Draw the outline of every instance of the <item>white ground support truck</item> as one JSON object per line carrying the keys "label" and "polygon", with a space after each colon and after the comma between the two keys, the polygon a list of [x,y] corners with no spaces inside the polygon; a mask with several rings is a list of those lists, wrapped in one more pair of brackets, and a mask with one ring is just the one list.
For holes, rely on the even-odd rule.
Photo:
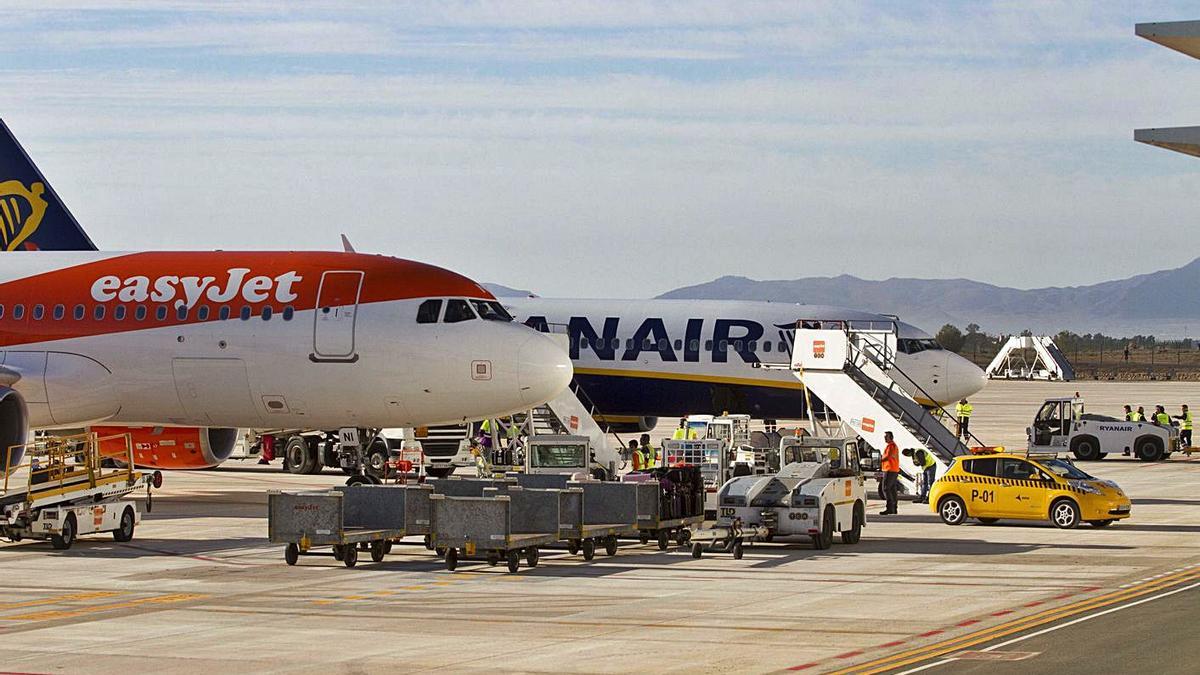
{"label": "white ground support truck", "polygon": [[[6,456],[24,457],[16,464],[5,466],[3,491],[0,495],[0,535],[12,541],[27,539],[50,540],[55,549],[69,549],[78,536],[110,532],[117,542],[129,542],[142,518],[137,502],[126,497],[141,488],[147,489],[147,511],[151,508],[150,489],[161,486],[161,472],[145,473],[133,469],[133,445],[129,434],[102,438],[93,433],[73,436],[42,436],[25,445],[23,454],[10,449]],[[101,454],[101,443],[123,438],[126,451],[119,456]],[[117,468],[104,466],[107,458],[123,466]]]}
{"label": "white ground support truck", "polygon": [[1099,460],[1112,453],[1118,453],[1148,462],[1166,459],[1173,453],[1180,450],[1179,432],[1176,427],[1148,422],[1132,422],[1106,416],[1084,413],[1084,399],[1075,397],[1045,399],[1031,426],[1027,428],[1028,448],[1029,453],[1053,453],[1069,451],[1079,460]]}
{"label": "white ground support truck", "polygon": [[691,531],[692,557],[700,558],[705,550],[733,553],[734,558],[741,558],[744,544],[755,541],[769,541],[777,537],[808,536],[816,549],[827,549],[832,545],[834,532],[840,532],[843,544],[858,544],[865,522],[866,492],[865,481],[860,467],[858,442],[854,437],[826,438],[807,436],[784,438],[781,445],[783,467],[777,474],[744,476],[731,479],[720,488],[718,517],[713,527]]}

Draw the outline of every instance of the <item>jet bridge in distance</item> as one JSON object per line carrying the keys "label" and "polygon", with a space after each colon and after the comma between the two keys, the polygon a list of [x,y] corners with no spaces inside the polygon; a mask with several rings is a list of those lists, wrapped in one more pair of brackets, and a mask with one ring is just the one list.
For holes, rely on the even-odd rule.
{"label": "jet bridge in distance", "polygon": [[[1076,376],[1072,365],[1050,336],[1010,336],[984,372],[989,379],[1013,379],[1059,381],[1073,381]],[[1032,362],[1025,357],[1032,353]]]}
{"label": "jet bridge in distance", "polygon": [[[896,328],[857,330],[846,324],[825,321],[820,323],[821,328],[809,328],[814,322],[798,322],[791,366],[792,372],[812,394],[819,398],[875,449],[885,448],[884,432],[891,431],[900,449],[924,449],[936,458],[939,476],[954,458],[971,452],[950,429],[905,391],[888,373],[904,374],[897,369],[895,359],[897,343]],[[909,456],[902,455],[900,481],[903,491],[916,494],[916,479],[920,472]]]}

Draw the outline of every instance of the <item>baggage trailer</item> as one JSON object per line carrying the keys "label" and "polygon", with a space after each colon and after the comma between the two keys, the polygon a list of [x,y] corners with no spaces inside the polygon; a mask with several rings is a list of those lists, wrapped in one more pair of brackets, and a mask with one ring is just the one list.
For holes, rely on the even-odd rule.
{"label": "baggage trailer", "polygon": [[569,552],[573,555],[581,551],[585,560],[592,560],[597,547],[603,546],[606,554],[613,557],[617,552],[619,538],[638,535],[638,486],[624,483],[593,481],[570,482],[570,488],[580,491],[579,509],[562,515],[561,524],[570,526],[564,534]]}
{"label": "baggage trailer", "polygon": [[[78,536],[99,533],[111,533],[116,542],[129,542],[142,518],[137,502],[126,497],[144,487],[147,491],[147,512],[152,508],[150,489],[162,486],[161,472],[146,473],[135,470],[133,460],[133,445],[129,434],[101,437],[93,432],[70,436],[43,436],[31,442],[7,449],[4,471],[3,490],[0,494],[0,535],[14,542],[25,539],[50,540],[55,549],[65,550],[70,548]],[[114,460],[121,467],[105,467],[106,460]],[[12,457],[23,457],[18,463],[8,463]],[[113,451],[114,447],[123,447],[123,452]]]}
{"label": "baggage trailer", "polygon": [[560,492],[553,490],[529,490],[509,488],[507,493],[480,497],[455,497],[437,494],[432,495],[432,541],[435,549],[443,549],[446,569],[453,572],[461,559],[484,559],[492,566],[504,559],[510,572],[517,572],[523,554],[529,567],[537,567],[541,547],[559,540],[560,516]]}
{"label": "baggage trailer", "polygon": [[410,498],[418,502],[429,497],[427,490],[395,486],[368,486],[354,485],[331,490],[294,492],[272,491],[268,492],[268,537],[270,542],[285,544],[284,558],[288,565],[295,565],[301,555],[320,555],[312,549],[329,547],[334,558],[351,568],[357,564],[359,544],[368,544],[373,562],[381,562],[390,549],[391,543],[406,536],[406,506]]}
{"label": "baggage trailer", "polygon": [[658,468],[645,472],[625,475],[625,480],[632,482],[637,486],[637,527],[640,541],[645,544],[654,539],[660,550],[666,550],[673,537],[680,546],[687,545],[690,538],[690,529],[705,521],[706,481],[703,468],[698,466],[675,466],[667,468]]}

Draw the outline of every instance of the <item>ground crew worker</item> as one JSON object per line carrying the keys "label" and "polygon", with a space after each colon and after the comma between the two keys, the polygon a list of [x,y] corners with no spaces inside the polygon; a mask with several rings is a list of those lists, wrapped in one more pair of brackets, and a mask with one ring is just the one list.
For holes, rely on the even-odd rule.
{"label": "ground crew worker", "polygon": [[487,459],[486,454],[480,446],[476,443],[472,443],[470,452],[474,459],[476,470],[477,478],[488,478],[492,476],[492,468],[490,463]]}
{"label": "ground crew worker", "polygon": [[679,427],[673,432],[672,440],[693,440],[697,438],[696,431],[688,428],[688,427],[686,418],[681,418],[680,420]]}
{"label": "ground crew worker", "polygon": [[901,453],[906,456],[910,456],[916,466],[922,473],[922,479],[915,503],[927,504],[931,486],[936,479],[936,461],[931,453],[924,449],[919,448],[914,450],[906,449]]}
{"label": "ground crew worker", "polygon": [[1136,415],[1137,419],[1134,421],[1146,421],[1147,419],[1144,409],[1144,407],[1140,406],[1137,408]]}
{"label": "ground crew worker", "polygon": [[1156,425],[1170,426],[1170,417],[1165,412],[1163,405],[1157,405],[1155,408],[1155,414],[1153,420]]}
{"label": "ground crew worker", "polygon": [[973,407],[965,397],[956,406],[956,416],[958,424],[958,436],[965,440],[969,438],[969,431],[968,429],[971,415],[973,411]]}
{"label": "ground crew worker", "polygon": [[894,441],[892,432],[888,431],[884,435],[886,445],[882,455],[881,464],[881,470],[883,474],[882,488],[886,502],[885,510],[879,513],[882,516],[898,514],[897,505],[898,479],[900,467],[899,460],[900,455],[898,447]]}
{"label": "ground crew worker", "polygon": [[627,452],[634,471],[638,471],[641,469],[643,461],[643,457],[638,444],[638,441],[631,439],[629,442]]}
{"label": "ground crew worker", "polygon": [[1125,421],[1135,422],[1142,421],[1140,413],[1133,411],[1131,405],[1124,405],[1125,418],[1124,416]]}
{"label": "ground crew worker", "polygon": [[1193,423],[1193,419],[1191,414],[1187,405],[1183,404],[1181,407],[1182,414],[1174,417],[1180,421],[1180,442],[1182,447],[1191,447]]}
{"label": "ground crew worker", "polygon": [[643,471],[658,466],[658,461],[657,452],[651,444],[649,434],[642,434],[640,438],[640,448],[644,457]]}

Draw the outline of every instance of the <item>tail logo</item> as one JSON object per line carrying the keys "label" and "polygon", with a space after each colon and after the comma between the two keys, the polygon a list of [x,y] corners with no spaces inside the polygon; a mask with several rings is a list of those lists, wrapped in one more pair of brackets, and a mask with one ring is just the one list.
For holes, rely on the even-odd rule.
{"label": "tail logo", "polygon": [[0,181],[0,251],[15,251],[39,229],[48,204],[42,197],[46,187],[40,182],[34,182],[27,188],[17,180]]}

